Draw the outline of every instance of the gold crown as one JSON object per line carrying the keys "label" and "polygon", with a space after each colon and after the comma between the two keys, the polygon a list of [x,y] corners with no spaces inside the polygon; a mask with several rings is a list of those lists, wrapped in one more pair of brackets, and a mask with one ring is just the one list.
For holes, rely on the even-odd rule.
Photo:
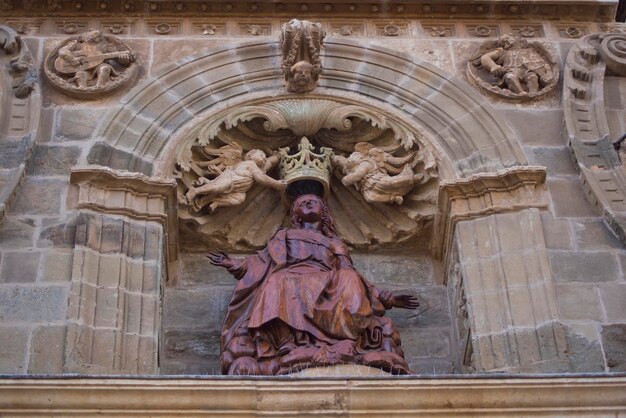
{"label": "gold crown", "polygon": [[320,147],[320,153],[314,153],[314,147],[307,138],[303,136],[298,146],[298,152],[289,156],[289,148],[279,148],[280,163],[279,167],[280,173],[280,177],[289,185],[304,180],[311,180],[319,182],[323,186],[324,192],[323,198],[327,199],[329,195],[330,189],[331,157],[333,154],[332,148]]}

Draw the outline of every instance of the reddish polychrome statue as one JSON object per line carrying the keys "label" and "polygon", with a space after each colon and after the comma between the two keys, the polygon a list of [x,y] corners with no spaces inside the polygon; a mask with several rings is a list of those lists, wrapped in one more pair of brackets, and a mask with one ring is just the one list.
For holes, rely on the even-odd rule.
{"label": "reddish polychrome statue", "polygon": [[291,210],[292,228],[279,230],[257,254],[243,259],[234,259],[223,253],[212,253],[208,256],[213,264],[227,268],[238,280],[226,316],[221,337],[221,366],[223,375],[249,374],[268,375],[285,374],[309,367],[343,364],[358,364],[381,368],[397,375],[410,373],[400,345],[400,336],[392,321],[384,316],[385,310],[394,307],[417,309],[417,297],[407,293],[394,293],[378,290],[355,270],[344,242],[337,236],[325,202],[317,195],[303,195],[294,200]]}

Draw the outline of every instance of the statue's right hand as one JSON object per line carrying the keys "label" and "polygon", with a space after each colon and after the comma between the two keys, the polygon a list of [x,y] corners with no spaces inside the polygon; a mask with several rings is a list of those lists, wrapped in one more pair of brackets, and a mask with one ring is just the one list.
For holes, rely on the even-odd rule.
{"label": "statue's right hand", "polygon": [[207,256],[212,264],[218,266],[226,268],[232,268],[234,265],[234,260],[229,257],[228,255],[223,252],[209,252]]}
{"label": "statue's right hand", "polygon": [[71,62],[73,66],[77,66],[77,67],[83,64],[85,60],[84,59],[83,57],[76,57],[72,59]]}

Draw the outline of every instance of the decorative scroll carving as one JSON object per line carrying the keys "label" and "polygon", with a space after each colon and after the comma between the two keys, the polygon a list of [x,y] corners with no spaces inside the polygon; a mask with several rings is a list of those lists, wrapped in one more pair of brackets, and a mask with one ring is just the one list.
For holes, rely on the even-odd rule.
{"label": "decorative scroll carving", "polygon": [[15,96],[21,99],[27,98],[34,87],[37,77],[37,73],[34,66],[32,56],[28,49],[15,30],[4,25],[0,25],[0,49],[11,58],[8,64],[9,73],[12,78],[12,87]]}
{"label": "decorative scroll carving", "polygon": [[307,21],[301,21],[297,19],[293,19],[283,25],[279,42],[282,44],[283,58],[282,68],[288,91],[299,93],[304,93],[314,90],[317,85],[318,79],[322,70],[322,66],[320,56],[320,52],[325,34],[320,23],[315,23]]}
{"label": "decorative scroll carving", "polygon": [[526,39],[509,34],[504,34],[496,41],[486,41],[482,45],[470,59],[467,66],[468,77],[483,91],[505,98],[519,101],[533,99],[544,95],[554,89],[557,83],[559,75],[558,65],[548,51],[537,42],[529,43]]}
{"label": "decorative scroll carving", "polygon": [[121,89],[133,82],[136,77],[138,69],[134,53],[127,45],[117,38],[109,35],[104,35],[98,30],[93,30],[83,34],[68,38],[47,55],[44,65],[44,73],[52,85],[68,95],[79,98],[87,99],[99,97],[103,94],[108,94]]}
{"label": "decorative scroll carving", "polygon": [[604,104],[604,77],[607,66],[615,73],[623,75],[626,68],[624,48],[626,44],[626,35],[617,33],[604,33],[587,36],[571,48],[566,60],[563,95],[566,127],[570,144],[584,179],[582,184],[591,203],[600,209],[607,222],[624,243],[626,241],[626,168],[620,161],[618,152],[612,142]]}

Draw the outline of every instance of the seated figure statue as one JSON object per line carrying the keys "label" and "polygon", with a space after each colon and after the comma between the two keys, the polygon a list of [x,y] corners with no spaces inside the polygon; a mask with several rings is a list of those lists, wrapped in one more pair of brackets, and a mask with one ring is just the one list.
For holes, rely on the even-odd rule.
{"label": "seated figure statue", "polygon": [[343,364],[357,364],[380,368],[395,374],[406,374],[410,371],[403,355],[399,334],[392,321],[384,316],[385,310],[394,307],[416,309],[418,305],[416,296],[403,292],[380,291],[359,274],[353,266],[346,244],[337,236],[325,202],[319,196],[307,194],[295,198],[291,210],[291,228],[279,230],[257,254],[243,259],[234,259],[223,253],[210,253],[208,257],[214,265],[225,267],[238,279],[224,323],[221,338],[221,368],[223,374],[246,374],[267,375],[286,374],[309,367]]}

